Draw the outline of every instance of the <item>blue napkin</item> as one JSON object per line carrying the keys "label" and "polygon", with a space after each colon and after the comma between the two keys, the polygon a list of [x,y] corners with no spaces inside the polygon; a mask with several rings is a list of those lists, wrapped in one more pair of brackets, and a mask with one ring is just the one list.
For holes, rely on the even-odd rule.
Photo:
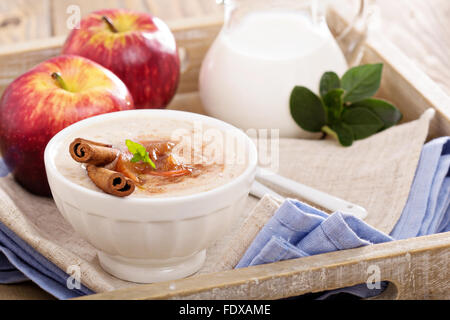
{"label": "blue napkin", "polygon": [[450,231],[449,217],[450,199],[450,137],[444,137],[433,140],[424,146],[410,193],[408,200],[400,218],[391,234],[396,239],[403,239],[443,232]]}
{"label": "blue napkin", "polygon": [[[31,280],[44,290],[48,292],[59,299],[68,299],[95,293],[81,284],[81,289],[69,289],[66,284],[69,275],[60,269],[35,250],[3,224],[0,222],[0,284],[13,284]],[[5,177],[9,174],[9,170],[0,157],[0,177]]]}
{"label": "blue napkin", "polygon": [[[424,146],[407,203],[399,220],[389,236],[371,227],[361,220],[345,213],[337,212],[329,215],[306,204],[296,200],[289,199],[284,202],[274,215],[260,231],[235,268],[244,267],[303,257],[323,253],[354,248],[363,246],[436,233],[450,231],[450,208],[450,137],[445,137],[431,141]],[[386,285],[385,282],[380,290],[369,290],[365,284],[329,292],[320,298],[325,298],[335,293],[346,292],[362,297],[370,297],[380,293]]]}
{"label": "blue napkin", "polygon": [[5,253],[3,252],[6,252],[11,251],[4,247],[0,246],[0,252],[4,253],[0,255],[0,284],[11,284],[23,282],[29,280],[21,272],[12,265],[6,257]]}
{"label": "blue napkin", "polygon": [[0,284],[11,284],[31,280],[43,289],[59,299],[68,299],[95,293],[81,284],[80,289],[68,289],[67,284],[68,274],[49,261],[4,225],[0,222]]}
{"label": "blue napkin", "polygon": [[344,249],[354,248],[374,243],[380,243],[394,240],[392,238],[380,232],[358,219],[348,214],[337,212],[329,216],[325,213],[297,200],[288,199],[281,206],[274,215],[260,231],[235,268],[243,267],[302,257]]}

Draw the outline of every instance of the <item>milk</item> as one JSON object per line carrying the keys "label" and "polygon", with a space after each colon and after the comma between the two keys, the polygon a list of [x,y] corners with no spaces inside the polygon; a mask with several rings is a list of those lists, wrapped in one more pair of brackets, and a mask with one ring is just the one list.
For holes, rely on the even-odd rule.
{"label": "milk", "polygon": [[208,114],[230,123],[242,129],[279,129],[281,137],[308,137],[312,135],[301,130],[291,117],[289,106],[289,100],[292,89],[297,85],[305,86],[317,93],[321,76],[325,71],[334,71],[340,75],[344,73],[348,66],[342,53],[324,21],[313,22],[306,14],[271,11],[250,13],[238,24],[222,30],[205,58],[200,74],[200,92],[202,101]]}

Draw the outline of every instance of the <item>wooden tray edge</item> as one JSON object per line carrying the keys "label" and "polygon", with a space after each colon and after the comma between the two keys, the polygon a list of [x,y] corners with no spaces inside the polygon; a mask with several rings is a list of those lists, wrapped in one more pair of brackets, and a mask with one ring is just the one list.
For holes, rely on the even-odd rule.
{"label": "wooden tray edge", "polygon": [[[275,299],[346,287],[367,282],[371,269],[379,268],[381,280],[389,281],[395,285],[395,296],[389,297],[399,299],[430,298],[444,298],[448,291],[448,263],[450,255],[450,232],[386,243],[291,260],[210,274],[200,275],[180,280],[139,286],[84,297],[80,299],[241,299]],[[427,287],[425,278],[414,277],[414,273],[426,274],[436,282],[441,279],[442,289]]]}

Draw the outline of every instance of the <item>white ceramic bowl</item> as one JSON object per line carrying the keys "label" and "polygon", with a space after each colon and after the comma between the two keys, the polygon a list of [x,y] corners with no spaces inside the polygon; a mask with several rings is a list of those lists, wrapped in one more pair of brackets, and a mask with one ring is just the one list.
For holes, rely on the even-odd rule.
{"label": "white ceramic bowl", "polygon": [[[179,279],[197,272],[204,263],[206,248],[224,234],[244,204],[254,178],[257,164],[257,153],[255,145],[242,131],[220,120],[192,113],[164,110],[134,110],[112,113],[93,117],[71,125],[54,136],[47,146],[45,152],[45,163],[48,179],[56,205],[62,214],[79,234],[98,250],[98,257],[103,268],[112,275],[125,280],[141,283],[148,283]],[[134,197],[120,198],[83,187],[64,177],[58,170],[55,164],[55,157],[58,152],[68,152],[68,146],[63,143],[69,136],[80,134],[85,127],[111,119],[128,118],[131,116],[148,117],[155,116],[188,121],[200,121],[209,126],[230,132],[245,141],[247,152],[247,167],[243,173],[226,184],[211,190],[191,195],[162,198],[142,198]]]}

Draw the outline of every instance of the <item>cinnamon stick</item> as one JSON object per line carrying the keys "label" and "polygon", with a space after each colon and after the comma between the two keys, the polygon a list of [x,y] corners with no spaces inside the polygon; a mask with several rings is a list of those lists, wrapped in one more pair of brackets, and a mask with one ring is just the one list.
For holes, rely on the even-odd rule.
{"label": "cinnamon stick", "polygon": [[118,157],[119,151],[111,147],[111,145],[95,142],[80,138],[76,138],[71,144],[69,148],[70,153],[73,159],[78,162],[82,163],[91,164],[97,166],[103,166],[111,163]]}
{"label": "cinnamon stick", "polygon": [[127,178],[122,174],[114,171],[88,164],[86,168],[88,176],[93,182],[96,186],[106,193],[116,196],[120,197],[124,197],[128,196],[133,193],[135,189],[135,185],[133,181]]}

